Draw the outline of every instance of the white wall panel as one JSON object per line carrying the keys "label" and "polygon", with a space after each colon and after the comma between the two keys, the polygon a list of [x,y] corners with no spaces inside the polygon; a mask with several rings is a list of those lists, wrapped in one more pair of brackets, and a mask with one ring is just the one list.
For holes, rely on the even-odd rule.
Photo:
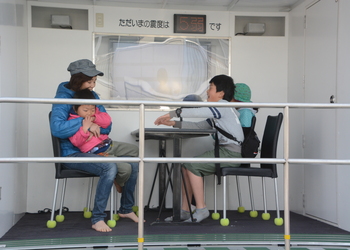
{"label": "white wall panel", "polygon": [[[13,97],[26,95],[27,85],[27,79],[26,75],[27,71],[27,46],[25,18],[26,14],[25,1],[16,0],[18,1],[0,0],[0,96],[5,97]],[[0,210],[0,237],[17,222],[26,210],[26,189],[27,179],[26,164],[0,164],[0,185],[1,189]],[[0,110],[1,116],[0,129],[3,133],[0,145],[0,157],[10,157],[19,155],[24,156],[27,154],[26,120],[27,116],[26,105],[6,104],[1,104]]]}
{"label": "white wall panel", "polygon": [[[59,30],[55,29],[35,28],[29,28],[29,35],[29,97],[50,98],[54,98],[58,85],[64,81],[69,81],[70,75],[67,69],[70,62],[83,58],[92,59],[92,37],[91,32],[87,31]],[[36,212],[47,207],[51,208],[54,184],[54,164],[38,164],[30,163],[28,171],[28,212]],[[51,109],[51,104],[29,105],[29,131],[35,131],[27,136],[30,144],[28,153],[30,157],[45,157],[53,155],[48,118],[48,114]],[[81,195],[72,198],[84,199]],[[77,193],[81,192],[78,188]],[[80,205],[79,209],[83,208]]]}
{"label": "white wall panel", "polygon": [[[288,102],[300,103],[304,102],[304,57],[304,26],[305,4],[300,4],[290,12],[289,21],[290,19],[290,26],[288,54]],[[290,170],[290,206],[291,210],[303,214],[304,174],[304,167],[301,165],[291,165]],[[292,109],[290,112],[290,128],[293,133],[290,133],[290,157],[299,158],[303,158],[303,122],[302,122],[304,111],[301,109]]]}
{"label": "white wall panel", "polygon": [[[337,95],[337,103],[350,103],[350,86],[349,82],[350,76],[349,68],[350,62],[350,50],[349,46],[350,40],[350,33],[348,27],[350,20],[349,12],[350,8],[350,1],[339,1],[339,15],[338,38],[338,50]],[[350,215],[348,212],[348,208],[350,205],[350,201],[348,198],[348,191],[350,188],[349,176],[350,176],[350,165],[345,165],[341,166],[338,166],[337,179],[338,183],[337,184],[338,216],[338,222],[340,227],[350,232]],[[348,145],[350,138],[349,128],[350,124],[349,118],[350,114],[350,109],[338,110],[337,133],[337,138],[338,142],[337,149],[337,157],[341,159],[349,159]]]}
{"label": "white wall panel", "polygon": [[[243,82],[250,86],[252,93],[252,102],[271,102],[273,103],[286,102],[287,98],[287,37],[250,37],[238,36],[232,38],[232,76],[236,83]],[[276,115],[284,110],[280,109],[263,108],[256,115],[257,119],[256,130],[262,140],[263,133],[267,115]],[[263,209],[262,193],[261,186],[261,178],[253,178],[254,190],[256,198],[256,210]],[[283,166],[278,164],[278,178],[280,206],[283,210]],[[267,191],[268,195],[268,209],[275,209],[274,194],[272,180],[267,180],[268,187]],[[249,202],[248,182],[242,177],[243,203],[247,205]],[[278,145],[278,156],[282,157],[283,153],[283,129],[281,129]],[[237,200],[230,201],[230,209],[234,209],[238,207]],[[232,185],[235,185],[235,181],[232,179]],[[237,189],[233,186],[233,190]]]}
{"label": "white wall panel", "polygon": [[[316,1],[310,0],[303,1],[290,12],[290,28],[288,73],[289,77],[288,88],[288,102],[303,102],[304,88],[303,90],[304,62],[304,23],[305,7]],[[350,34],[348,29],[350,4],[350,1],[339,1],[338,37],[337,70],[336,103],[350,103],[348,92],[350,91],[348,81],[350,74],[348,70],[348,66],[350,62],[349,51]],[[349,231],[350,217],[348,212],[349,202],[347,190],[349,190],[349,184],[348,177],[350,173],[347,165],[337,166],[337,202],[336,207],[338,215],[338,227]],[[337,111],[337,118],[335,122],[337,127],[337,141],[336,150],[338,159],[349,159],[348,148],[349,135],[348,131],[350,110],[342,109]],[[303,174],[304,167],[300,165],[291,166],[291,181],[290,192],[291,210],[298,212],[303,213],[303,188],[305,180]],[[291,157],[299,158],[303,158],[302,147],[302,140],[295,136],[291,136]],[[295,120],[302,117],[302,112],[298,111],[293,113],[291,117],[294,121],[291,124],[292,135],[303,135],[303,130],[300,120]]]}

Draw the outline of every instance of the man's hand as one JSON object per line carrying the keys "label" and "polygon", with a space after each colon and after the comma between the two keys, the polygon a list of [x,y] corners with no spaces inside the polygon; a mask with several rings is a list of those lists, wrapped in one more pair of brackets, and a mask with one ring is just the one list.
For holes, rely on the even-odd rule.
{"label": "man's hand", "polygon": [[156,125],[160,125],[173,126],[175,125],[175,121],[172,121],[169,113],[167,114],[166,114],[157,118],[154,123]]}

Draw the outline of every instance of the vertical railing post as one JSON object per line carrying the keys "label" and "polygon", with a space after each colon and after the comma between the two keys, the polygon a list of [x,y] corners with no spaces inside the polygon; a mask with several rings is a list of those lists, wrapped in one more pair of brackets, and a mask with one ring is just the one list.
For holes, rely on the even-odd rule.
{"label": "vertical railing post", "polygon": [[145,116],[145,111],[144,104],[140,104],[139,113],[139,156],[140,160],[139,167],[139,176],[138,197],[138,203],[139,211],[138,209],[139,214],[138,231],[138,250],[142,250],[143,249],[144,241],[144,208],[143,210],[144,204],[143,206],[144,201],[143,200],[144,194],[143,189],[144,191],[144,150],[145,136],[144,132]]}
{"label": "vertical railing post", "polygon": [[284,234],[285,246],[285,250],[290,250],[290,221],[289,200],[289,106],[285,106],[284,109],[284,148],[283,153],[285,161],[284,166],[284,228],[285,232]]}

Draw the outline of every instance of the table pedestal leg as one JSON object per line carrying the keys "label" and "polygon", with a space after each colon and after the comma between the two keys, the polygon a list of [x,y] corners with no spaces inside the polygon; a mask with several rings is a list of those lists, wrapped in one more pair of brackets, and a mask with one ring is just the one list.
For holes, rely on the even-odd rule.
{"label": "table pedestal leg", "polygon": [[[182,191],[181,182],[181,164],[179,163],[174,163],[173,176],[173,221],[175,222],[180,221],[181,203],[181,189]],[[181,143],[182,143],[181,139],[175,138],[174,137],[173,146],[173,153],[174,157],[181,157]]]}
{"label": "table pedestal leg", "polygon": [[[164,209],[165,207],[165,201],[162,207],[160,207],[162,203],[162,198],[163,200],[164,195],[166,195],[166,172],[166,164],[164,163],[159,163],[159,199],[158,203],[159,205],[159,209]],[[159,156],[162,157],[166,157],[166,140],[160,140],[159,143]]]}

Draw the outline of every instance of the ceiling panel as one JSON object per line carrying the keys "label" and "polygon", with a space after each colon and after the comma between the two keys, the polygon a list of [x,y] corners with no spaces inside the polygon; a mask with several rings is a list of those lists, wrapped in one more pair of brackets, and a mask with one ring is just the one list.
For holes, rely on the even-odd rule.
{"label": "ceiling panel", "polygon": [[300,2],[305,0],[37,0],[44,2],[67,3],[89,4],[100,5],[128,7],[147,8],[170,9],[201,10],[228,11],[288,11]]}

